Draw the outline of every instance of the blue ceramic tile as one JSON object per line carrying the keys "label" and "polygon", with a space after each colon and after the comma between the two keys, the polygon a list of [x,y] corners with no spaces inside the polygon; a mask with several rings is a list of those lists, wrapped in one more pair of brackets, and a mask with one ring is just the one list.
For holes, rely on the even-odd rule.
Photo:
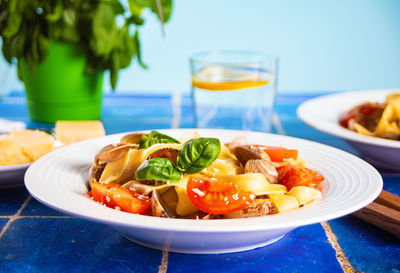
{"label": "blue ceramic tile", "polygon": [[296,229],[274,244],[264,247],[249,251],[228,254],[206,255],[197,255],[169,253],[168,273],[201,272],[233,272],[237,273],[242,272],[266,272],[270,273],[277,272],[342,272],[341,267],[336,258],[334,250],[328,242],[324,231],[321,225],[318,224]]}
{"label": "blue ceramic tile", "polygon": [[390,192],[399,196],[400,196],[400,177],[384,177],[383,179],[384,185],[384,189]]}
{"label": "blue ceramic tile", "polygon": [[356,270],[367,273],[391,272],[396,273],[400,272],[400,239],[391,234],[381,230],[372,225],[351,216],[346,216],[329,222],[330,226],[337,237],[340,245],[350,262]]}
{"label": "blue ceramic tile", "polygon": [[[108,227],[75,218],[42,218],[28,217],[15,220],[0,240],[0,272],[123,272],[157,272],[161,261],[161,252],[149,249],[133,244]],[[335,257],[335,252],[327,241],[321,225],[313,225],[297,229],[272,245],[246,252],[216,255],[192,255],[169,253],[168,272],[247,272],[251,270],[257,272],[343,272]],[[399,241],[391,235],[353,217],[345,217],[330,222],[342,248],[356,270],[367,272],[399,272]],[[108,134],[136,130],[170,128],[172,123],[171,99],[170,95],[148,96],[115,93],[105,95],[104,99],[102,119]],[[311,128],[300,121],[296,116],[296,108],[300,103],[318,94],[304,95],[278,95],[276,101],[276,110],[287,134],[323,143],[357,154],[353,149],[342,140]],[[15,92],[0,103],[0,117],[27,122],[28,128],[51,128],[53,126],[29,121],[24,94]],[[24,188],[0,190],[0,215],[13,215],[20,207],[28,195]],[[56,216],[63,215],[32,199],[22,212],[22,216]],[[184,95],[181,99],[181,109],[180,128],[193,128],[193,112],[191,98]],[[384,188],[394,193],[400,194],[400,178],[384,177]],[[4,226],[9,218],[0,218],[0,228]]]}
{"label": "blue ceramic tile", "polygon": [[21,216],[65,216],[65,214],[57,211],[47,206],[42,204],[33,198],[32,198],[27,205],[23,210],[21,213]]}
{"label": "blue ceramic tile", "polygon": [[112,229],[106,226],[74,218],[70,219],[23,218],[15,221],[0,240],[0,272],[117,272],[130,272],[145,273],[158,272],[158,267],[161,263],[162,252],[136,245],[123,237]]}
{"label": "blue ceramic tile", "polygon": [[0,218],[0,232],[2,229],[6,224],[9,220],[11,218]]}
{"label": "blue ceramic tile", "polygon": [[26,199],[28,195],[28,193],[24,186],[8,189],[0,189],[0,216],[10,216],[15,214],[21,206]]}

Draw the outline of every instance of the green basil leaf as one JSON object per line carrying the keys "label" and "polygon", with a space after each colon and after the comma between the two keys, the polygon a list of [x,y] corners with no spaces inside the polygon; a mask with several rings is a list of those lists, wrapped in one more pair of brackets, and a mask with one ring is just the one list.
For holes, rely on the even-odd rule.
{"label": "green basil leaf", "polygon": [[190,174],[196,173],[211,165],[214,160],[219,156],[221,149],[221,145],[219,140],[215,138],[195,138],[197,139],[192,139],[183,144],[179,151],[179,155],[177,161],[177,166],[179,170],[185,173]]}
{"label": "green basil leaf", "polygon": [[146,69],[148,68],[146,64],[143,62],[141,54],[141,48],[140,43],[139,34],[138,30],[136,30],[133,39],[134,39],[134,43],[136,48],[136,54],[139,65],[143,68]]}
{"label": "green basil leaf", "polygon": [[111,7],[108,2],[99,2],[97,8],[94,12],[94,16],[92,22],[92,36],[90,40],[90,46],[97,55],[106,55],[111,54],[114,44],[114,39],[117,34],[117,26],[115,18],[115,11]]}
{"label": "green basil leaf", "polygon": [[154,180],[168,182],[174,182],[178,181],[181,177],[181,173],[177,170],[175,164],[171,160],[164,158],[152,158],[154,159],[144,161],[138,168],[136,171],[136,180],[140,181],[147,180]]}
{"label": "green basil leaf", "polygon": [[143,135],[141,139],[138,144],[139,144],[139,149],[144,149],[149,147],[155,144],[164,143],[179,143],[179,141],[167,135],[160,133],[156,131],[150,131],[152,132],[148,135]]}
{"label": "green basil leaf", "polygon": [[46,20],[48,20],[50,22],[55,22],[59,20],[62,17],[63,13],[63,3],[61,2],[57,2],[52,13],[50,11],[46,16]]}

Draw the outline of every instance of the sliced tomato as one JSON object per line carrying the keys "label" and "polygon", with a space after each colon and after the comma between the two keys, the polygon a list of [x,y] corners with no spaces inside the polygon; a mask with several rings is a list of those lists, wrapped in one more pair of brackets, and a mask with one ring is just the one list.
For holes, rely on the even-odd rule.
{"label": "sliced tomato", "polygon": [[294,149],[288,149],[283,147],[277,146],[269,146],[257,144],[253,145],[248,145],[251,146],[261,148],[261,149],[268,154],[273,162],[283,162],[283,161],[288,159],[292,159],[296,160],[298,156],[298,150]]}
{"label": "sliced tomato", "polygon": [[142,195],[134,191],[124,188],[119,185],[115,184],[111,184],[91,183],[92,190],[89,192],[89,196],[93,198],[93,200],[105,205],[110,208],[119,209],[122,211],[139,214],[145,214],[148,210],[151,204],[149,196]]}
{"label": "sliced tomato", "polygon": [[298,156],[298,150],[294,149],[287,149],[282,147],[270,146],[266,146],[266,148],[264,148],[264,150],[270,157],[272,162],[283,162],[283,161],[288,159],[292,159],[296,160]]}
{"label": "sliced tomato", "polygon": [[352,110],[342,115],[339,120],[339,124],[344,127],[347,128],[348,128],[350,120],[357,118],[359,114],[358,115],[358,111],[354,110]]}
{"label": "sliced tomato", "polygon": [[305,186],[312,187],[319,184],[324,181],[324,177],[320,174],[310,169],[305,167],[288,164],[284,166],[277,168],[279,174],[279,178],[278,183],[286,186],[288,191],[296,186]]}
{"label": "sliced tomato", "polygon": [[238,211],[249,206],[255,197],[254,193],[242,191],[239,187],[231,182],[219,181],[215,179],[204,179],[191,176],[188,181],[187,186],[187,192],[189,199],[199,210],[213,214],[224,214]]}

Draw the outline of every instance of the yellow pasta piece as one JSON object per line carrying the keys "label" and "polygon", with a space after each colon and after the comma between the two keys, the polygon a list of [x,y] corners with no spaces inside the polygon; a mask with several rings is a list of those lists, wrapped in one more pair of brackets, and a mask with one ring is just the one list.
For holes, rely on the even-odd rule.
{"label": "yellow pasta piece", "polygon": [[386,103],[389,104],[390,104],[395,108],[398,113],[399,118],[400,116],[400,92],[399,94],[393,93],[394,94],[389,94],[386,99]]}
{"label": "yellow pasta piece", "polygon": [[392,135],[400,135],[400,126],[398,120],[397,112],[392,104],[388,104],[385,108],[380,119],[374,134],[377,136]]}
{"label": "yellow pasta piece", "polygon": [[281,193],[276,193],[272,194],[269,194],[269,197],[276,207],[278,212],[283,212],[295,209],[299,207],[299,205],[297,200],[295,197]]}
{"label": "yellow pasta piece", "polygon": [[192,204],[188,197],[187,193],[186,188],[181,187],[177,186],[179,187],[175,187],[176,192],[178,196],[178,202],[176,208],[176,213],[181,216],[185,216],[196,213],[196,212],[200,210]]}
{"label": "yellow pasta piece", "polygon": [[216,175],[215,178],[219,181],[231,182],[237,185],[241,190],[255,193],[257,195],[265,195],[273,193],[284,193],[288,191],[284,185],[276,184],[270,184],[263,174],[259,173],[244,173],[246,174],[232,175]]}
{"label": "yellow pasta piece", "polygon": [[244,169],[240,165],[240,164],[236,158],[228,149],[225,145],[221,145],[221,151],[217,159],[209,166],[203,170],[201,172],[209,176],[224,175],[233,175],[241,173],[244,173]]}
{"label": "yellow pasta piece", "polygon": [[176,208],[178,203],[178,196],[176,192],[175,187],[170,187],[162,196],[163,199],[165,203],[172,211],[176,212]]}
{"label": "yellow pasta piece", "polygon": [[287,195],[295,197],[298,202],[299,206],[305,205],[320,197],[321,197],[321,192],[317,190],[309,187],[303,186],[296,186],[291,189],[287,194]]}
{"label": "yellow pasta piece", "polygon": [[138,161],[140,161],[140,164],[145,161],[148,157],[149,155],[158,150],[166,148],[170,148],[179,150],[182,145],[183,144],[171,143],[164,143],[160,144],[155,144],[146,149],[141,149],[138,151],[142,151],[142,154],[140,158],[137,158]]}
{"label": "yellow pasta piece", "polygon": [[136,150],[130,149],[125,155],[118,159],[112,162],[108,163],[105,167],[103,172],[100,178],[99,182],[104,183],[111,183],[120,184],[129,180],[133,179],[136,170],[140,163],[136,161],[137,156],[140,150]]}
{"label": "yellow pasta piece", "polygon": [[146,149],[131,149],[122,157],[112,162],[110,162],[106,165],[101,177],[100,180],[101,183],[115,183],[120,184],[134,178],[134,175],[137,169],[148,157],[152,153],[160,149],[166,148],[170,148],[179,149],[182,144],[156,144]]}
{"label": "yellow pasta piece", "polygon": [[170,189],[169,188],[176,186],[173,184],[164,184],[157,186],[142,184],[141,182],[133,180],[132,180],[123,184],[122,187],[134,190],[140,193],[145,195],[149,195],[153,190],[157,190],[161,195]]}
{"label": "yellow pasta piece", "polygon": [[356,132],[363,135],[372,136],[373,134],[373,133],[360,124],[356,122],[352,122],[350,126],[353,127]]}

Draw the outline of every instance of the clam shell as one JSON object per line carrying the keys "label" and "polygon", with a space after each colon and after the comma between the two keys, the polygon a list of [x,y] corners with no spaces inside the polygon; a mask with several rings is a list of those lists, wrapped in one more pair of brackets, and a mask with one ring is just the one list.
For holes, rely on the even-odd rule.
{"label": "clam shell", "polygon": [[132,134],[128,134],[122,137],[120,141],[120,143],[125,144],[138,144],[138,143],[141,139],[143,135],[147,135],[149,134],[138,133],[134,133]]}
{"label": "clam shell", "polygon": [[153,190],[151,200],[151,205],[152,215],[154,216],[168,218],[175,218],[176,216],[169,208],[164,201],[162,197],[158,192],[157,190]]}
{"label": "clam shell", "polygon": [[274,184],[278,183],[278,173],[276,169],[273,165],[271,161],[268,161],[264,159],[251,159],[253,160],[248,160],[245,166],[245,173],[249,172],[256,173],[261,173],[265,176],[269,183]]}
{"label": "clam shell", "polygon": [[233,150],[233,152],[236,157],[243,166],[245,166],[248,160],[263,159],[268,160],[266,161],[271,161],[269,155],[262,150],[262,149],[255,147],[245,145],[243,146],[236,146]]}
{"label": "clam shell", "polygon": [[274,209],[274,205],[271,201],[262,199],[256,199],[247,207],[239,211],[223,215],[223,218],[227,219],[238,218],[243,218],[256,217],[268,215],[274,213],[275,207]]}

